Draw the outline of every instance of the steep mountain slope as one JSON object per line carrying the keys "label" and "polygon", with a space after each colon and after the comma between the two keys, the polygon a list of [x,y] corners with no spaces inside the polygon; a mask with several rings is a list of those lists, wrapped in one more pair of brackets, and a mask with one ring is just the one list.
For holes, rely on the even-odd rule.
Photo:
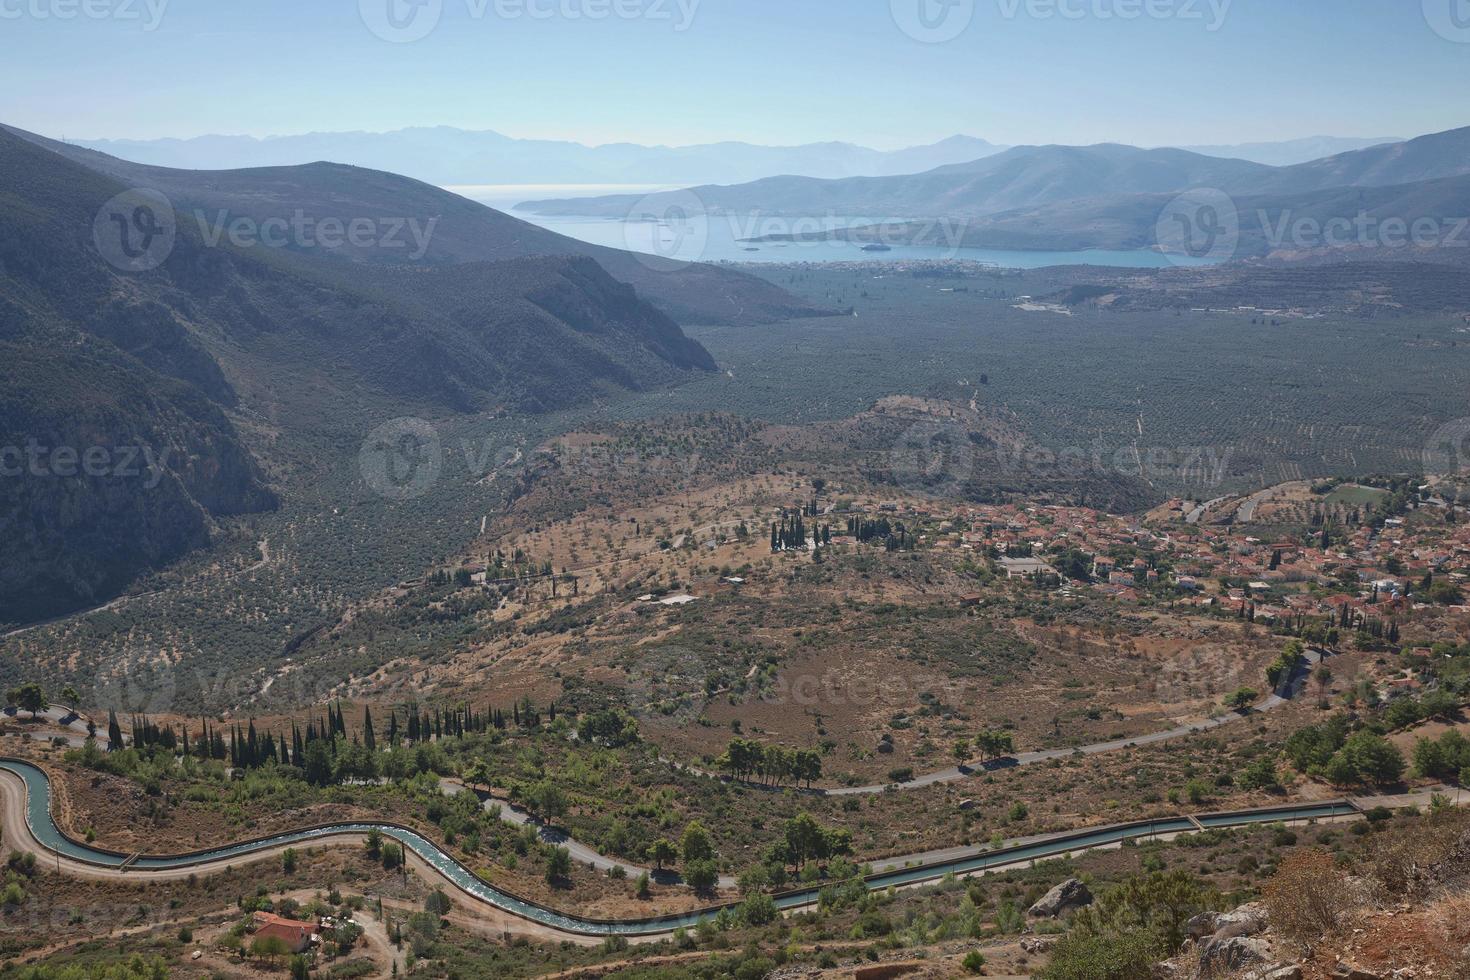
{"label": "steep mountain slope", "polygon": [[[1238,182],[1271,173],[1271,168],[1239,160],[1222,160],[1171,149],[1149,150],[1110,144],[1087,147],[1017,147],[995,156],[906,176],[825,181],[794,177],[779,177],[731,187],[696,187],[692,191],[710,211],[757,211],[806,215],[830,213],[876,217],[968,217],[1104,194],[1157,193]],[[535,213],[623,216],[639,201],[635,196],[611,196],[579,200],[531,201],[522,206]],[[656,195],[650,203],[656,205],[663,199]]]}
{"label": "steep mountain slope", "polygon": [[0,621],[36,618],[106,598],[142,573],[207,543],[216,519],[276,506],[266,480],[308,479],[321,454],[357,452],[364,419],[414,411],[548,410],[577,404],[606,393],[668,383],[715,367],[710,355],[666,316],[587,257],[566,256],[418,267],[370,265],[279,248],[210,244],[189,220],[179,221],[175,243],[152,271],[124,272],[108,262],[104,234],[123,184],[0,131],[0,467]]}
{"label": "steep mountain slope", "polygon": [[955,136],[935,144],[885,152],[838,141],[785,147],[755,145],[735,141],[677,147],[617,143],[594,146],[565,141],[517,139],[492,131],[471,131],[447,127],[418,127],[383,133],[331,132],[264,138],[213,135],[187,139],[81,141],[77,144],[134,162],[171,168],[212,170],[245,167],[281,167],[326,160],[408,175],[437,184],[518,184],[573,183],[690,184],[749,181],[784,172],[824,178],[911,173],[950,163],[976,159],[1004,149],[974,137]]}
{"label": "steep mountain slope", "polygon": [[[586,244],[546,230],[431,185],[394,174],[329,163],[247,170],[191,171],[144,166],[18,130],[11,133],[133,187],[153,188],[164,193],[191,224],[209,234],[217,234],[235,220],[293,222],[298,214],[316,226],[331,219],[346,224],[356,220],[404,223],[397,239],[404,247],[383,248],[377,239],[362,247],[323,248],[318,241],[291,241],[291,249],[372,263],[393,264],[410,260],[435,265],[557,255],[589,255],[616,278],[632,285],[669,315],[682,321],[721,324],[757,323],[824,313],[763,279],[716,266],[682,263]],[[427,248],[419,256],[413,231],[416,227]]]}
{"label": "steep mountain slope", "polygon": [[255,462],[222,409],[236,398],[215,362],[163,306],[109,273],[100,255],[86,247],[96,209],[119,189],[110,182],[0,133],[0,355],[0,622],[45,616],[113,594],[144,569],[158,566],[208,542],[212,519],[276,506]]}

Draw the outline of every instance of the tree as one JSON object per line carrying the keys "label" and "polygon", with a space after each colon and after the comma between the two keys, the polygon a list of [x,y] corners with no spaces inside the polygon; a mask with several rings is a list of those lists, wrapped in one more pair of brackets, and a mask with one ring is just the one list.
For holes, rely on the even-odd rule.
{"label": "tree", "polygon": [[718,868],[712,860],[697,860],[686,865],[684,873],[684,879],[697,893],[706,894],[713,892],[718,884]]}
{"label": "tree", "polygon": [[673,843],[666,838],[661,837],[653,842],[648,849],[648,859],[654,862],[655,870],[661,870],[667,864],[674,862],[678,857],[678,851]]}
{"label": "tree", "polygon": [[808,860],[818,858],[825,849],[825,834],[815,819],[809,813],[803,812],[787,822],[784,837],[799,870]]}
{"label": "tree", "polygon": [[425,909],[432,914],[441,918],[447,915],[452,908],[452,903],[448,896],[441,889],[437,889],[426,899]]}
{"label": "tree", "polygon": [[253,955],[266,959],[278,959],[288,955],[292,952],[282,938],[274,936],[256,938],[251,945],[250,950]]}
{"label": "tree", "polygon": [[1252,763],[1244,770],[1238,780],[1239,785],[1248,791],[1263,790],[1272,790],[1281,786],[1275,763],[1271,758],[1263,756]]}
{"label": "tree", "polygon": [[546,879],[548,883],[554,887],[560,887],[567,883],[571,873],[571,858],[569,848],[557,846],[553,848],[548,856]]}
{"label": "tree", "polygon": [[291,848],[287,848],[283,853],[282,858],[283,871],[287,874],[293,874],[297,867],[297,854],[295,850]]}
{"label": "tree", "polygon": [[461,771],[461,780],[472,789],[479,786],[484,786],[488,793],[493,778],[488,763],[482,759],[473,759],[464,765]]}
{"label": "tree", "polygon": [[683,862],[687,864],[694,862],[713,860],[714,855],[714,849],[712,841],[708,832],[700,821],[694,820],[687,826],[681,839],[680,849]]}
{"label": "tree", "polygon": [[1360,731],[1349,737],[1340,754],[1357,781],[1382,786],[1397,783],[1402,777],[1406,768],[1405,760],[1397,748],[1382,737],[1367,731]]}
{"label": "tree", "polygon": [[553,820],[565,814],[567,809],[567,801],[564,793],[559,786],[549,781],[542,781],[532,788],[527,801],[532,809],[543,822]]}
{"label": "tree", "polygon": [[1010,732],[998,730],[982,732],[976,739],[976,747],[980,749],[985,762],[1015,753],[1014,735]]}
{"label": "tree", "polygon": [[1260,697],[1259,692],[1249,687],[1242,687],[1225,698],[1225,705],[1235,710],[1243,712],[1257,702]]}
{"label": "tree", "polygon": [[45,691],[38,683],[28,682],[19,687],[7,692],[7,702],[21,710],[30,711],[33,721],[39,713],[49,709],[50,703]]}

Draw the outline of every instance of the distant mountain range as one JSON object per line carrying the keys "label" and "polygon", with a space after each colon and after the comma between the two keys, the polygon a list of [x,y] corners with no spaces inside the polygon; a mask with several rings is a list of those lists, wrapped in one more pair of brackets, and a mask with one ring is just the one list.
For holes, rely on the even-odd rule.
{"label": "distant mountain range", "polygon": [[732,186],[709,185],[657,195],[619,195],[524,202],[519,208],[536,214],[626,217],[635,206],[655,212],[696,198],[709,212],[783,214],[801,216],[832,214],[865,217],[969,217],[1081,198],[1112,194],[1147,193],[1229,183],[1271,175],[1272,168],[1244,161],[1213,158],[1174,149],[1143,150],[1113,143],[1087,147],[1017,147],[983,159],[942,167],[918,174],[889,177],[864,177],[835,180],[783,176]]}
{"label": "distant mountain range", "polygon": [[[1468,214],[1463,178],[1470,177],[1470,127],[1348,152],[1283,168],[1172,149],[1144,149],[1119,145],[1017,147],[984,159],[907,176],[829,180],[782,176],[734,186],[709,185],[660,195],[625,195],[523,202],[520,208],[543,215],[585,215],[618,218],[657,216],[672,208],[702,209],[711,213],[765,214],[801,217],[832,215],[892,222],[883,240],[955,245],[955,226],[962,226],[958,244],[976,247],[1022,249],[1157,248],[1159,219],[1176,195],[1201,188],[1228,194],[1241,214],[1241,255],[1263,254],[1284,247],[1312,247],[1295,241],[1283,245],[1273,228],[1282,218],[1353,219],[1362,211],[1379,220],[1437,218]],[[872,239],[872,229],[823,233],[824,237]]]}
{"label": "distant mountain range", "polygon": [[1184,145],[1176,148],[1208,156],[1243,160],[1274,166],[1283,167],[1379,145],[1402,142],[1403,137],[1353,138],[1318,136],[1277,142],[1260,142],[1220,145]]}
{"label": "distant mountain range", "polygon": [[[932,144],[885,152],[845,142],[825,142],[794,146],[764,146],[735,141],[679,147],[619,143],[591,146],[569,141],[518,139],[492,131],[476,131],[445,127],[419,127],[382,133],[330,132],[260,138],[245,136],[209,135],[186,139],[72,141],[77,145],[135,162],[179,169],[203,170],[287,166],[329,161],[402,174],[440,185],[505,184],[733,184],[782,175],[828,178],[914,174],[946,165],[971,162],[1009,149],[976,137],[956,135]],[[1283,166],[1396,140],[1315,137],[1274,143],[1181,147],[1205,155]]]}
{"label": "distant mountain range", "polygon": [[[478,412],[542,413],[633,390],[670,385],[715,369],[715,361],[670,318],[669,308],[712,322],[744,323],[817,312],[768,282],[727,269],[666,263],[569,240],[416,180],[334,164],[207,173],[150,168],[0,126],[0,451],[6,471],[31,445],[43,450],[40,471],[0,481],[0,622],[30,620],[105,600],[142,574],[209,543],[219,519],[274,508],[283,484],[297,485],[336,458],[356,453],[372,420]],[[78,458],[95,446],[127,457],[132,474],[78,473]],[[383,246],[379,222],[414,223],[421,254]],[[122,270],[142,253],[164,224],[176,230],[155,264]],[[128,188],[162,191],[170,201],[143,214]],[[274,221],[283,240],[233,239],[227,228],[269,228]],[[647,283],[661,306],[609,272],[610,267]],[[104,244],[117,223],[129,232],[122,252]],[[346,233],[365,219],[372,234]],[[299,217],[313,232],[288,231]]]}
{"label": "distant mountain range", "polygon": [[980,158],[1005,149],[976,138],[958,135],[931,145],[885,152],[839,141],[784,147],[761,146],[740,142],[674,147],[620,143],[592,146],[566,141],[516,139],[496,132],[434,127],[405,129],[386,133],[321,133],[263,138],[244,136],[205,136],[189,139],[72,141],[76,145],[139,163],[196,170],[283,166],[329,161],[404,174],[438,185],[503,184],[689,184],[711,182],[737,183],[777,174],[797,174],[821,177],[902,174]]}

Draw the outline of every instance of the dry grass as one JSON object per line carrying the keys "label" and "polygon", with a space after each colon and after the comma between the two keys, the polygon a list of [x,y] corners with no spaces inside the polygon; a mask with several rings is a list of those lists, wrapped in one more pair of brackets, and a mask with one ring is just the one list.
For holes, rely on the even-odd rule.
{"label": "dry grass", "polygon": [[1362,906],[1364,897],[1346,873],[1338,867],[1330,854],[1319,850],[1305,850],[1284,860],[1276,876],[1263,890],[1272,925],[1279,934],[1308,951],[1323,939],[1337,934],[1349,914]]}

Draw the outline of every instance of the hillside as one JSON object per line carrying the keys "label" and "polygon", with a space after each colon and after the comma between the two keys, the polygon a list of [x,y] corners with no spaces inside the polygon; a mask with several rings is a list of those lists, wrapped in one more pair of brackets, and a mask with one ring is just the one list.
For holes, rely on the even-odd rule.
{"label": "hillside", "polygon": [[[1422,218],[1433,222],[1423,241],[1429,245],[1470,241],[1470,234],[1449,216],[1470,214],[1470,177],[1461,176],[1390,186],[1340,187],[1311,191],[1274,193],[1234,197],[1239,235],[1233,258],[1263,256],[1280,251],[1310,250],[1332,245],[1340,248],[1365,247],[1380,252],[1405,252],[1409,228]],[[963,245],[992,248],[1141,249],[1157,247],[1160,217],[1176,206],[1173,193],[1082,199],[1033,208],[1024,208],[975,219],[964,230]],[[1349,222],[1329,240],[1325,230],[1331,221]],[[1404,233],[1392,234],[1390,220],[1403,221]],[[936,236],[940,230],[916,225],[915,231]],[[1361,215],[1366,231],[1357,231]]]}
{"label": "hillside", "polygon": [[1227,189],[1263,193],[1298,192],[1345,186],[1369,187],[1405,184],[1470,174],[1470,126],[1396,143],[1347,152],[1282,169],[1265,179]]}
{"label": "hillside", "polygon": [[[671,320],[587,257],[567,256],[411,268],[337,261],[278,248],[210,246],[186,219],[166,260],[152,272],[121,273],[106,261],[93,238],[93,220],[123,185],[4,132],[0,137],[0,342],[5,350],[0,425],[8,472],[31,445],[46,451],[19,479],[0,481],[0,527],[5,531],[0,621],[22,621],[97,602],[210,539],[215,520],[275,507],[276,495],[266,483],[306,479],[337,455],[357,452],[364,418],[488,411],[545,412],[621,391],[643,390],[715,368],[711,356]],[[122,462],[79,474],[76,459],[95,447]]]}
{"label": "hillside", "polygon": [[[411,259],[420,264],[445,265],[536,256],[584,255],[595,259],[614,277],[628,283],[671,316],[683,322],[722,324],[763,323],[822,312],[762,279],[711,265],[691,265],[584,243],[541,228],[429,184],[394,174],[331,163],[225,171],[190,171],[140,165],[21,131],[9,132],[131,186],[158,189],[194,224],[216,229],[242,217],[256,223],[293,219],[297,212],[314,221],[392,218],[406,222],[402,248],[344,246],[332,249],[308,246],[304,250],[360,262],[394,264]],[[411,232],[415,226],[427,240],[421,255]]]}

